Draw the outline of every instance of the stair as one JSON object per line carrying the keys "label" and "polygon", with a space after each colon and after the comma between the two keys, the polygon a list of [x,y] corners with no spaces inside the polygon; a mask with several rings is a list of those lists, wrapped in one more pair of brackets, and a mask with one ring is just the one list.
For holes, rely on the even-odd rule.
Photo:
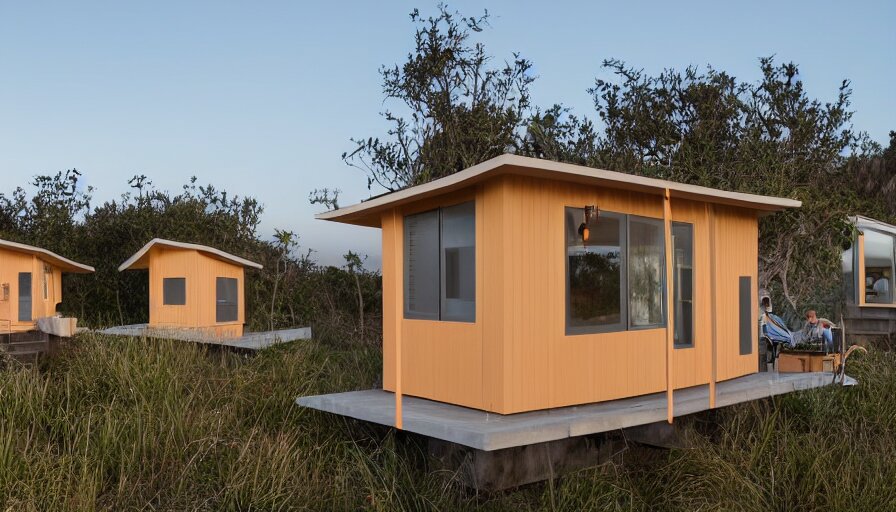
{"label": "stair", "polygon": [[44,333],[37,331],[30,331],[32,332],[5,334],[0,336],[0,349],[15,360],[26,363],[35,363],[41,355],[47,353],[49,349],[49,337]]}

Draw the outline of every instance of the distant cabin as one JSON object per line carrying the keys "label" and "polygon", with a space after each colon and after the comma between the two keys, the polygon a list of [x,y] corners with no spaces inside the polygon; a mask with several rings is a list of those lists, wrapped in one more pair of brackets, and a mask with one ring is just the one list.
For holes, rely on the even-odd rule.
{"label": "distant cabin", "polygon": [[884,335],[891,339],[896,332],[896,292],[894,292],[894,277],[896,277],[896,226],[862,216],[856,216],[849,218],[857,230],[851,246],[843,252],[843,265],[846,305],[844,317],[847,322],[847,332],[858,335]]}
{"label": "distant cabin", "polygon": [[38,318],[55,316],[57,307],[62,301],[62,273],[94,273],[94,267],[75,262],[46,249],[4,240],[0,240],[0,332],[19,332],[36,330]]}
{"label": "distant cabin", "polygon": [[233,338],[242,336],[245,322],[244,273],[245,268],[262,269],[262,265],[208,246],[158,239],[149,242],[119,267],[119,271],[139,269],[149,269],[149,327],[164,329],[192,329],[215,338]]}
{"label": "distant cabin", "polygon": [[734,378],[758,372],[758,217],[801,205],[799,201],[732,192],[505,154],[444,178],[316,216],[320,219],[382,229],[384,389],[399,393],[504,414],[597,402],[666,391],[669,395],[671,421],[671,391]]}

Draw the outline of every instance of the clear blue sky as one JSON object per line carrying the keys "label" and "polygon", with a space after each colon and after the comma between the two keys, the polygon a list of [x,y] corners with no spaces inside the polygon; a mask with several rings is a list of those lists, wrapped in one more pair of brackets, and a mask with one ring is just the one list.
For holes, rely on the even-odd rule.
{"label": "clear blue sky", "polygon": [[[369,196],[364,175],[341,162],[341,152],[352,148],[348,138],[381,134],[386,126],[377,114],[383,108],[378,66],[399,62],[411,48],[413,29],[407,15],[415,7],[432,14],[437,2],[168,2],[40,2],[0,0],[0,192],[8,193],[35,175],[76,167],[84,173],[98,200],[113,199],[126,190],[128,177],[146,173],[160,189],[177,190],[192,175],[232,192],[255,196],[266,205],[262,234],[268,238],[275,227],[298,231],[303,247],[314,249],[322,263],[341,263],[340,255],[351,249],[370,255],[369,266],[379,267],[379,231],[314,221],[307,197],[311,189],[324,186],[342,188],[341,204],[350,204]],[[654,73],[663,68],[710,64],[745,80],[758,79],[757,57],[776,54],[780,61],[796,61],[810,94],[831,101],[842,78],[852,79],[856,127],[883,144],[896,123],[896,2],[570,2],[454,1],[449,6],[471,15],[487,7],[494,16],[491,28],[479,37],[500,60],[517,50],[534,62],[538,80],[533,88],[535,104],[565,103],[580,115],[594,113],[586,90],[602,72],[601,59],[616,57]]]}

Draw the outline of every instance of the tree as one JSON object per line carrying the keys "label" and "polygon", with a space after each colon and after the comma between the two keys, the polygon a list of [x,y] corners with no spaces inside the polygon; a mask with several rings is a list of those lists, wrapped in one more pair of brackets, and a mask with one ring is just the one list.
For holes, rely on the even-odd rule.
{"label": "tree", "polygon": [[530,62],[517,54],[502,66],[493,67],[483,44],[470,42],[472,34],[481,32],[489,23],[488,11],[478,17],[464,17],[440,4],[438,16],[423,18],[416,9],[409,16],[416,26],[415,47],[402,65],[380,68],[385,98],[389,103],[396,103],[402,113],[387,109],[382,115],[391,125],[385,138],[372,137],[352,139],[355,149],[342,155],[345,162],[367,173],[369,189],[375,184],[390,191],[427,182],[456,172],[511,150],[517,145],[529,111],[529,87],[534,80]]}

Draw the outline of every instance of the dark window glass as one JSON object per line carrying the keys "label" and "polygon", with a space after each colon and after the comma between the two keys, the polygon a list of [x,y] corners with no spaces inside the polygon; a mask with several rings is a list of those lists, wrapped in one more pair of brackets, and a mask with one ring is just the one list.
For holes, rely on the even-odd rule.
{"label": "dark window glass", "polygon": [[238,321],[238,281],[236,278],[216,277],[216,322],[233,322]]}
{"label": "dark window glass", "polygon": [[690,347],[694,345],[694,253],[693,224],[672,222],[673,261],[673,282],[674,342],[676,347]]}
{"label": "dark window glass", "polygon": [[29,272],[18,273],[18,288],[19,298],[18,321],[27,322],[32,321],[32,274]]}
{"label": "dark window glass", "polygon": [[185,278],[163,278],[163,305],[186,305],[186,293]]}
{"label": "dark window glass", "polygon": [[475,203],[469,202],[441,209],[441,240],[442,254],[441,277],[441,316],[441,320],[475,322]]}
{"label": "dark window glass", "polygon": [[629,299],[629,319],[631,327],[661,326],[664,322],[664,277],[665,267],[664,226],[661,220],[629,216],[628,252],[627,252]]}
{"label": "dark window glass", "polygon": [[404,220],[404,312],[406,318],[439,320],[439,210],[432,211],[406,216]]}
{"label": "dark window glass", "polygon": [[752,329],[754,323],[752,314],[755,309],[752,298],[752,280],[750,276],[741,276],[739,279],[739,341],[740,355],[748,355],[752,353],[753,340]]}
{"label": "dark window glass", "polygon": [[625,216],[601,211],[598,218],[587,223],[588,233],[587,241],[579,232],[584,219],[584,210],[580,208],[566,208],[567,290],[567,331],[571,333],[595,332],[624,329],[626,324],[623,297],[625,275],[623,250],[625,246],[624,233]]}

